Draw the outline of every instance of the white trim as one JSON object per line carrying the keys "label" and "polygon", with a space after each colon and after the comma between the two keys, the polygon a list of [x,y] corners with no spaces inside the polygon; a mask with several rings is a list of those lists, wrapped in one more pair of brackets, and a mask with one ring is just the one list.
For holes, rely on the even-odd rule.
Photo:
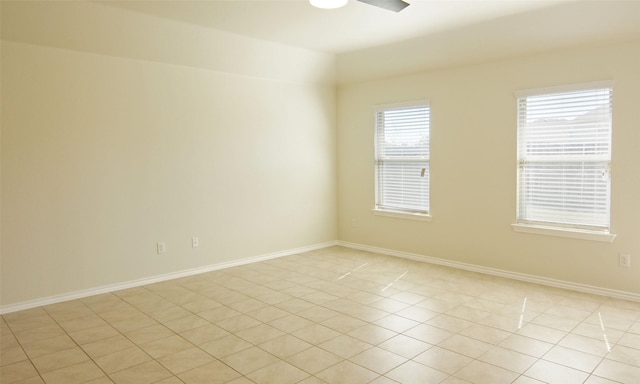
{"label": "white trim", "polygon": [[420,213],[416,213],[396,211],[387,210],[374,208],[372,211],[374,215],[405,219],[415,220],[420,221],[431,221],[431,216],[428,214]]}
{"label": "white trim", "polygon": [[400,102],[384,104],[377,104],[372,106],[375,114],[376,113],[391,109],[400,109],[405,108],[422,106],[426,106],[430,105],[430,101],[429,97],[424,99],[420,99]]}
{"label": "white trim", "polygon": [[128,289],[184,277],[254,263],[311,251],[337,245],[339,241],[330,241],[328,242],[250,257],[194,268],[139,279],[131,281],[107,285],[69,293],[36,299],[4,306],[0,306],[0,314],[4,314],[62,302],[102,294]]}
{"label": "white trim", "polygon": [[578,239],[602,242],[612,243],[617,235],[608,232],[590,231],[591,230],[556,227],[519,223],[514,224],[511,224],[512,228],[515,232],[561,237]]}
{"label": "white trim", "polygon": [[640,302],[640,294],[636,293],[615,290],[520,273],[497,269],[404,252],[337,240],[308,246],[225,262],[136,280],[103,286],[85,290],[12,304],[0,307],[0,314],[5,314],[56,303],[127,289],[223,269],[302,253],[338,245],[344,247],[434,264],[527,282],[599,295],[626,300]]}
{"label": "white trim", "polygon": [[342,241],[338,241],[337,245],[355,249],[413,260],[465,270],[521,281],[592,294],[636,302],[640,302],[640,293],[622,291],[555,279],[492,268],[426,256],[422,255],[370,246],[366,245]]}
{"label": "white trim", "polygon": [[541,95],[549,93],[558,93],[605,88],[613,88],[614,84],[614,80],[603,80],[605,81],[600,81],[584,83],[579,83],[567,85],[562,85],[531,89],[519,90],[515,92],[515,96],[518,98],[529,96]]}

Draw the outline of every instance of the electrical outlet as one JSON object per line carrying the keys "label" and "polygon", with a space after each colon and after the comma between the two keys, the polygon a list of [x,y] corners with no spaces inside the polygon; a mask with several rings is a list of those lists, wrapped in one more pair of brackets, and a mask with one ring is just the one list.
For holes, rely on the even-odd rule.
{"label": "electrical outlet", "polygon": [[630,254],[625,254],[621,253],[620,255],[619,253],[619,263],[620,267],[626,268],[630,268]]}
{"label": "electrical outlet", "polygon": [[157,245],[157,252],[158,254],[165,253],[166,251],[166,244],[163,242],[158,242]]}
{"label": "electrical outlet", "polygon": [[197,237],[192,237],[192,248],[196,248],[199,247],[199,238]]}
{"label": "electrical outlet", "polygon": [[351,227],[355,228],[356,226],[357,228],[357,219],[353,218],[352,217],[351,223]]}

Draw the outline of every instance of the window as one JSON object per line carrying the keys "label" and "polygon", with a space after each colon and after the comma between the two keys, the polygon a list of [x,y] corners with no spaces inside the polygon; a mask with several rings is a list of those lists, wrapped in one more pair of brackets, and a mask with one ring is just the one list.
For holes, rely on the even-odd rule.
{"label": "window", "polygon": [[427,101],[407,104],[381,106],[375,109],[375,127],[376,131],[375,150],[375,169],[376,187],[375,206],[374,213],[394,216],[409,217],[420,219],[427,219],[429,212],[429,187],[430,173],[429,169],[430,123],[430,108]]}
{"label": "window", "polygon": [[610,221],[610,177],[612,114],[612,82],[604,82],[542,90],[525,91],[518,93],[518,191],[517,224],[550,226],[575,232],[595,231],[608,233]]}

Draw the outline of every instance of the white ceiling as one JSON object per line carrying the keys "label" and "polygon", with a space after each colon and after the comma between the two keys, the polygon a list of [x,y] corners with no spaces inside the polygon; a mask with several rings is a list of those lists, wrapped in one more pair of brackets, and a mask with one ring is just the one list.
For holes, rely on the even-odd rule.
{"label": "white ceiling", "polygon": [[317,51],[336,54],[338,83],[426,70],[571,47],[583,44],[602,44],[640,39],[640,0],[407,0],[411,5],[398,14],[353,0],[341,9],[327,10],[314,8],[305,0],[95,0],[102,4],[242,35]]}
{"label": "white ceiling", "polygon": [[342,53],[397,42],[508,16],[570,2],[566,0],[407,0],[411,5],[398,14],[354,0],[350,0],[346,6],[340,9],[328,10],[314,8],[305,0],[156,0],[150,1],[128,0],[105,0],[100,3],[166,18],[231,32],[242,35],[330,53]]}
{"label": "white ceiling", "polygon": [[[216,61],[222,52],[200,51],[186,54],[179,48],[167,52],[162,42],[167,36],[149,40],[148,23],[113,23],[112,14],[135,16],[137,12],[152,16],[140,20],[153,21],[154,17],[177,21],[174,26],[186,23],[244,36],[311,50],[310,55],[322,56],[335,62],[335,73],[330,75],[336,83],[342,84],[512,57],[591,44],[609,44],[640,39],[640,0],[406,0],[412,4],[399,14],[352,0],[345,7],[334,10],[323,10],[312,7],[307,0],[96,0],[64,1],[0,0],[2,10],[2,37],[11,40],[64,47],[148,59],[165,58],[173,52],[179,55],[175,63],[194,65],[193,60]],[[137,37],[150,46],[141,52],[124,43],[132,27],[141,32]],[[129,21],[139,19],[123,17]],[[85,32],[77,33],[87,26]]]}

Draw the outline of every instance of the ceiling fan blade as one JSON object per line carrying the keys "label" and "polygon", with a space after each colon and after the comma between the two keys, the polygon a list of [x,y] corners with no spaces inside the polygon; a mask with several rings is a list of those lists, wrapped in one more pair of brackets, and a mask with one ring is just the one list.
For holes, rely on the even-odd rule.
{"label": "ceiling fan blade", "polygon": [[402,0],[358,0],[358,1],[378,7],[382,8],[396,12],[399,12],[408,6],[410,4]]}

